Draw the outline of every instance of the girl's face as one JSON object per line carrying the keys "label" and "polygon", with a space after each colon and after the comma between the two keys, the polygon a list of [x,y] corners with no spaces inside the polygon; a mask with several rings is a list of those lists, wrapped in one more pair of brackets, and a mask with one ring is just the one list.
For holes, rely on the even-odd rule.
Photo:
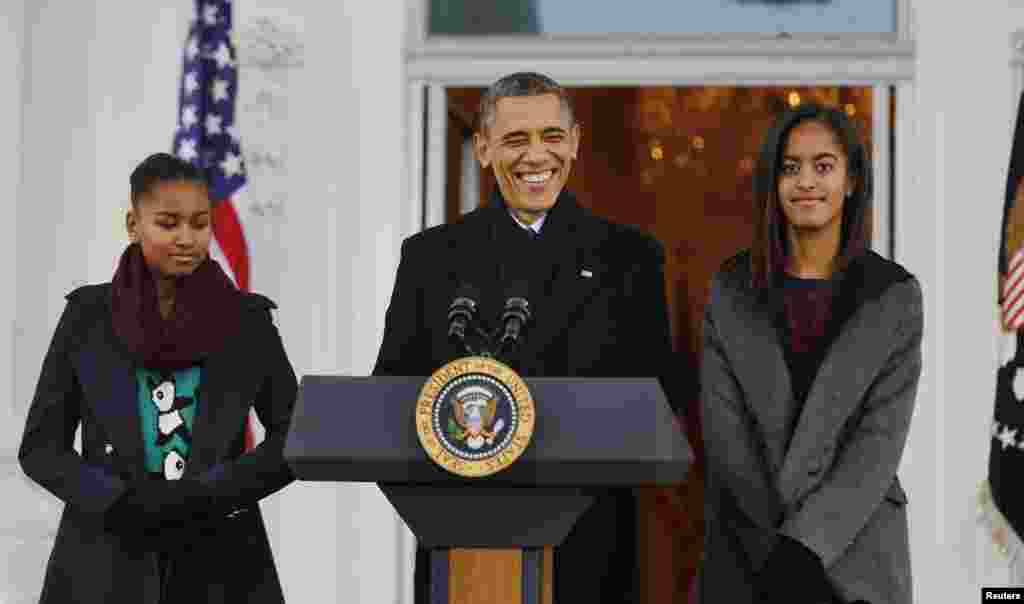
{"label": "girl's face", "polygon": [[782,211],[786,218],[788,235],[793,238],[834,232],[837,237],[841,228],[844,200],[853,190],[853,184],[848,173],[848,159],[834,132],[826,125],[818,121],[806,121],[793,128],[788,135],[783,154],[782,166],[777,177],[777,194]]}
{"label": "girl's face", "polygon": [[211,215],[212,209],[207,188],[202,184],[185,180],[159,182],[147,193],[139,197],[137,206],[128,211],[127,226],[130,238],[140,244],[144,257],[149,268],[161,276],[174,277],[191,274],[208,255],[211,237]]}

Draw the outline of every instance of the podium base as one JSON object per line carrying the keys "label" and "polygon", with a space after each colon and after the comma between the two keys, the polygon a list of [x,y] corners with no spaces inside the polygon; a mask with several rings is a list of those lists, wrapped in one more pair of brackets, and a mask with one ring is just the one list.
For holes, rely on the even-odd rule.
{"label": "podium base", "polygon": [[440,548],[430,550],[430,604],[476,604],[483,603],[506,604],[553,604],[553,547],[511,549],[477,548]]}

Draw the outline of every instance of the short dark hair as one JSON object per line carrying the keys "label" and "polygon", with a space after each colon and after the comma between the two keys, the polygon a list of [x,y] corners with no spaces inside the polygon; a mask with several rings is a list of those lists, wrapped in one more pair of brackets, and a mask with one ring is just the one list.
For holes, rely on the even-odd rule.
{"label": "short dark hair", "polygon": [[198,167],[183,160],[167,153],[155,153],[144,159],[133,171],[130,176],[131,198],[132,207],[137,208],[141,197],[152,192],[156,185],[166,182],[177,181],[186,181],[207,186],[207,181],[202,170]]}
{"label": "short dark hair", "polygon": [[502,98],[511,97],[539,96],[546,94],[554,94],[559,98],[563,114],[567,117],[570,125],[574,124],[574,112],[570,96],[568,91],[548,76],[533,72],[519,72],[502,77],[487,88],[481,98],[477,121],[477,130],[483,134],[492,126],[495,118],[498,101]]}
{"label": "short dark hair", "polygon": [[842,271],[855,259],[870,248],[872,233],[873,200],[872,175],[869,154],[855,123],[840,109],[815,103],[806,103],[784,112],[768,132],[761,150],[754,176],[754,191],[756,211],[754,239],[751,256],[752,285],[757,288],[772,286],[784,271],[789,248],[785,228],[786,221],[778,197],[778,178],[781,173],[784,150],[790,132],[798,125],[811,121],[821,123],[832,131],[847,157],[847,173],[854,183],[853,192],[844,200],[839,250],[835,265],[836,271]]}

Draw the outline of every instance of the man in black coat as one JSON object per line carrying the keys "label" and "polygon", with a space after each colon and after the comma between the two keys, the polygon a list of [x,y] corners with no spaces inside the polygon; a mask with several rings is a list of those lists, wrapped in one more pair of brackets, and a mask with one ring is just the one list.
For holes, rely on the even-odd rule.
{"label": "man in black coat", "polygon": [[[478,317],[489,330],[499,323],[510,283],[527,293],[533,316],[509,362],[523,376],[665,377],[671,370],[671,337],[665,300],[663,248],[654,238],[632,227],[614,224],[587,211],[564,187],[578,151],[580,133],[566,91],[549,78],[532,72],[506,76],[488,88],[481,101],[480,124],[474,139],[477,156],[484,168],[492,168],[499,184],[487,207],[469,213],[457,223],[434,227],[408,238],[404,244],[374,375],[427,376],[464,353],[448,340],[447,312],[458,287],[468,284],[480,291]],[[599,497],[555,552],[554,596],[558,602],[624,602],[632,599],[636,560],[635,501],[627,490]],[[428,560],[422,548],[417,555],[416,602],[427,603]]]}

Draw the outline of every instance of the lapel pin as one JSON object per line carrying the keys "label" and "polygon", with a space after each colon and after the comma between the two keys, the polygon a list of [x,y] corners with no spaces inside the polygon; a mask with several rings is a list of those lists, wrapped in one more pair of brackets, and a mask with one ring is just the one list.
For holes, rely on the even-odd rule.
{"label": "lapel pin", "polygon": [[113,447],[110,443],[106,443],[104,449],[105,453],[109,455],[113,452]]}
{"label": "lapel pin", "polygon": [[593,275],[592,271],[591,271],[587,269],[582,269],[580,273],[580,275],[584,278],[591,278]]}

